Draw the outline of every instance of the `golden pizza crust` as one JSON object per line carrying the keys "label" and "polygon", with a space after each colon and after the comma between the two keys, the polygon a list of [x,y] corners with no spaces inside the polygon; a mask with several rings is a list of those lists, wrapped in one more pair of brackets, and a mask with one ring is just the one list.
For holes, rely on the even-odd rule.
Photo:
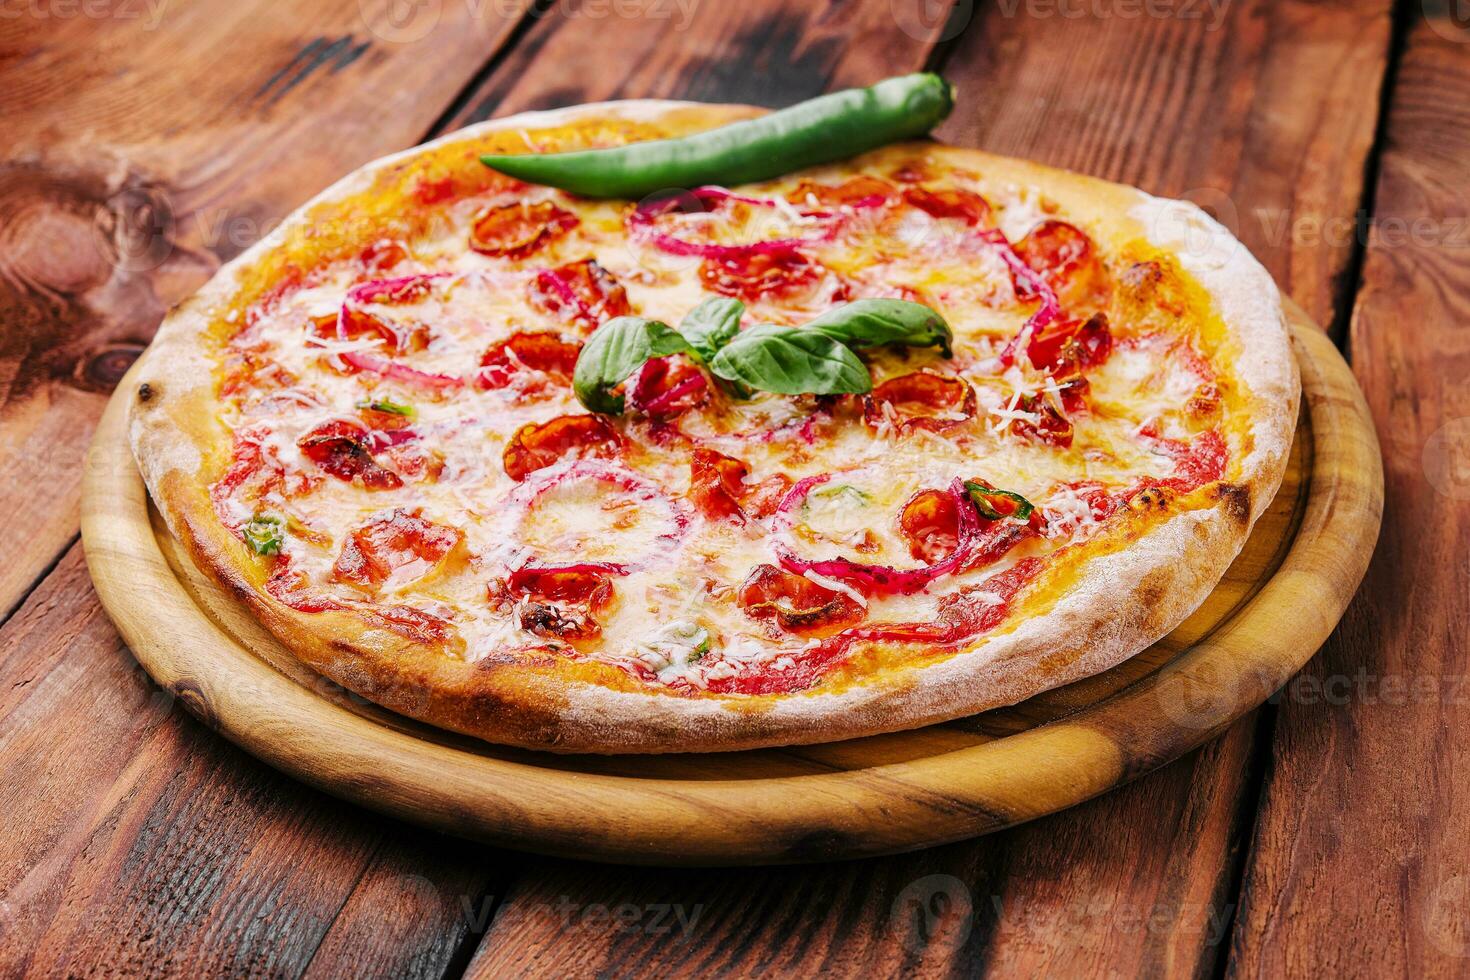
{"label": "golden pizza crust", "polygon": [[835,740],[922,726],[1018,702],[1039,692],[1106,670],[1143,649],[1175,627],[1209,594],[1240,549],[1282,480],[1297,415],[1299,382],[1276,287],[1266,272],[1230,234],[1192,205],[1161,201],[1131,188],[976,151],[935,147],[938,156],[1037,188],[1070,211],[1170,251],[1213,303],[1238,351],[1235,377],[1249,394],[1250,448],[1233,483],[1207,489],[1219,499],[1216,506],[1181,512],[1119,548],[1058,570],[1067,588],[1039,589],[998,632],[981,637],[969,650],[922,664],[863,676],[837,689],[788,694],[695,697],[625,685],[622,690],[589,680],[586,668],[563,658],[532,667],[484,659],[473,664],[396,635],[349,611],[303,614],[263,592],[265,568],[216,518],[205,484],[227,461],[230,435],[218,420],[210,351],[244,295],[259,294],[261,279],[280,272],[279,250],[310,238],[311,225],[337,202],[359,199],[425,158],[459,159],[494,134],[557,127],[642,127],[638,135],[674,135],[722,124],[760,111],[745,107],[638,101],[595,104],[486,122],[362,168],[303,206],[269,237],[231,262],[202,290],[168,315],[145,359],[130,413],[131,442],[146,483],[172,529],[198,564],[241,600],[307,665],[362,696],[425,722],[499,743],[564,752],[718,751]]}

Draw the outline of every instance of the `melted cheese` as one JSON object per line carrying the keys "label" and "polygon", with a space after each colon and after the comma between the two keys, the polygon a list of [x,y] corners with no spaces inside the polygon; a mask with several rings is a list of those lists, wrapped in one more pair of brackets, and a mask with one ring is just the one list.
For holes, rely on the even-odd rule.
{"label": "melted cheese", "polygon": [[[311,319],[335,312],[363,273],[349,262],[317,270],[308,285],[257,311],[229,343],[226,352],[251,351],[288,371],[296,383],[229,397],[224,422],[238,433],[250,432],[285,470],[318,473],[296,442],[323,421],[354,417],[358,404],[378,397],[413,406],[416,446],[440,460],[437,480],[406,475],[402,488],[371,491],[322,475],[307,493],[227,496],[221,516],[233,526],[268,505],[321,537],[288,536],[285,552],[315,590],[346,596],[331,571],[348,533],[387,508],[421,508],[425,519],[462,530],[468,559],[451,574],[430,575],[415,563],[395,571],[383,594],[426,610],[450,608],[470,659],[504,648],[545,643],[519,625],[524,605],[487,602],[490,585],[529,563],[614,562],[630,565],[601,621],[601,639],[577,644],[580,656],[650,671],[661,683],[698,688],[756,665],[786,671],[811,640],[779,633],[743,613],[735,591],[755,566],[776,561],[770,522],[706,520],[688,504],[689,449],[656,439],[635,415],[615,421],[630,447],[619,463],[657,490],[638,494],[594,480],[573,481],[537,496],[526,489],[569,469],[561,463],[517,485],[501,463],[506,443],[519,427],[582,411],[567,385],[535,383],[528,374],[506,389],[434,393],[365,371],[343,371],[342,354],[384,351],[375,337],[347,341],[310,335]],[[976,587],[1024,554],[1041,554],[1096,533],[1104,522],[1073,484],[1088,480],[1116,490],[1144,475],[1172,472],[1138,429],[1152,419],[1166,436],[1195,430],[1180,408],[1201,383],[1196,356],[1175,356],[1188,337],[1131,336],[1129,322],[1112,323],[1118,349],[1090,374],[1092,409],[1073,418],[1077,436],[1071,449],[1057,449],[1019,435],[1015,425],[1037,419],[1021,407],[1027,398],[1056,393],[1055,383],[1027,363],[1003,369],[997,354],[1028,317],[996,252],[917,209],[849,211],[844,233],[806,249],[830,271],[809,288],[749,303],[746,322],[798,323],[834,305],[842,281],[853,295],[899,295],[899,286],[918,290],[945,315],[956,331],[955,358],[947,362],[932,351],[880,351],[869,355],[876,383],[923,367],[961,376],[976,389],[978,415],[943,431],[909,430],[892,411],[869,427],[851,407],[812,422],[813,400],[760,394],[745,403],[720,399],[677,422],[689,438],[748,463],[750,484],[781,473],[792,479],[834,472],[826,491],[813,495],[791,530],[800,553],[906,566],[915,564],[897,527],[897,513],[914,492],[976,477],[1035,501],[1051,521],[1047,534],[987,568],[944,579],[911,596],[870,597],[839,581],[809,571],[808,580],[858,601],[873,622],[932,621],[944,593]],[[393,357],[417,370],[469,378],[492,342],[529,329],[581,340],[582,330],[538,308],[529,297],[538,271],[593,256],[624,287],[635,313],[675,324],[703,298],[698,258],[668,254],[625,232],[626,204],[578,200],[537,189],[579,217],[579,226],[522,259],[487,258],[464,247],[475,212],[499,198],[455,202],[391,275],[443,273],[424,297],[406,304],[369,304],[368,310],[406,329],[426,327],[426,347]],[[815,237],[821,223],[785,202],[773,208],[745,207],[661,218],[659,229],[692,240],[730,242]],[[940,180],[987,194],[1001,228],[1016,240],[1045,215],[1036,193],[957,176]],[[748,192],[781,201],[792,179]],[[797,430],[811,421],[818,437],[809,445]],[[836,184],[840,169],[804,176]],[[982,589],[978,601],[1003,601]]]}

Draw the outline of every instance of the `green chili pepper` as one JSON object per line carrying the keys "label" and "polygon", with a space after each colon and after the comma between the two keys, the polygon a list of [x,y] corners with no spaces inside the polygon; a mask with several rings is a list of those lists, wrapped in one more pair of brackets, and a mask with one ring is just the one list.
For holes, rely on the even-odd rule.
{"label": "green chili pepper", "polygon": [[981,481],[965,481],[965,488],[983,518],[990,520],[999,520],[1008,518],[1020,522],[1026,521],[1034,510],[1034,505],[1024,497],[1016,493],[995,488]]}
{"label": "green chili pepper", "polygon": [[953,86],[935,74],[915,74],[887,79],[871,87],[831,93],[764,116],[680,138],[639,142],[620,147],[551,154],[485,155],[480,158],[489,167],[522,181],[555,187],[588,197],[639,199],[655,191],[712,184],[735,185],[769,179],[804,168],[850,157],[889,143],[923,136],[948,115],[954,104]]}

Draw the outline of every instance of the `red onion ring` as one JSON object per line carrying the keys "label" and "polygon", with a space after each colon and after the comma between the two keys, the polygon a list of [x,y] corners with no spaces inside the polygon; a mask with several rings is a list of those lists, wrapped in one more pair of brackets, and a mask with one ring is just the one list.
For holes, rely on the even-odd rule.
{"label": "red onion ring", "polygon": [[655,361],[651,360],[640,369],[638,378],[629,394],[627,400],[630,407],[651,415],[666,410],[682,396],[708,388],[708,383],[702,371],[697,371],[688,378],[662,393],[651,398],[645,398],[645,380],[649,367]]}
{"label": "red onion ring", "polygon": [[[894,594],[907,595],[921,590],[935,579],[962,570],[974,550],[980,531],[978,513],[970,504],[962,480],[957,478],[948,489],[956,499],[959,518],[956,549],[948,556],[936,562],[906,569],[885,565],[861,563],[842,557],[816,560],[801,558],[779,537],[774,540],[773,548],[780,566],[793,573],[804,575],[807,571],[852,585],[867,594]],[[782,534],[790,529],[792,512],[803,502],[814,488],[828,481],[832,474],[819,474],[796,482],[777,507],[773,525]]]}
{"label": "red onion ring", "polygon": [[[416,387],[438,390],[458,388],[464,384],[463,378],[439,373],[422,371],[377,355],[359,351],[347,351],[335,355],[344,363],[358,370],[369,372]],[[361,303],[381,302],[408,288],[449,276],[448,272],[442,272],[368,281],[355,285],[348,290],[338,315],[337,334],[339,340],[348,341],[345,313],[349,306]]]}
{"label": "red onion ring", "polygon": [[675,547],[686,535],[691,525],[691,517],[680,501],[666,493],[661,488],[626,469],[595,459],[577,460],[570,466],[537,479],[538,474],[533,474],[505,498],[506,505],[521,509],[521,524],[527,520],[537,499],[554,488],[575,480],[588,479],[600,480],[639,496],[643,501],[662,500],[667,506],[672,529],[656,536],[657,547],[653,553],[634,561],[610,563],[586,563],[615,565],[623,569],[618,575],[647,568],[655,557],[672,555]]}
{"label": "red onion ring", "polygon": [[[664,199],[640,202],[631,212],[627,221],[631,232],[668,254],[718,259],[736,258],[750,255],[779,253],[829,240],[836,235],[838,227],[834,222],[820,235],[732,245],[692,242],[654,229],[653,220],[676,207],[680,199],[677,194]],[[701,204],[730,200],[755,206],[777,207],[776,201],[739,195],[720,187],[704,186],[689,191]],[[830,217],[830,212],[809,212],[808,217]]]}
{"label": "red onion ring", "polygon": [[1031,338],[1062,314],[1062,310],[1055,292],[1048,283],[1020,258],[1007,238],[999,229],[992,228],[977,232],[977,237],[994,248],[1012,274],[1041,299],[1041,304],[999,354],[1002,363],[1009,365],[1013,363],[1018,352],[1028,346]]}

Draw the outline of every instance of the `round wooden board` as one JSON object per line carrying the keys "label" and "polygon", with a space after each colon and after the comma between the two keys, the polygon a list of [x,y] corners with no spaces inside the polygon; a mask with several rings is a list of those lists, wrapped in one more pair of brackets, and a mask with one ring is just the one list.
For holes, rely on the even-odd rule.
{"label": "round wooden board", "polygon": [[84,480],[82,535],[89,567],[102,602],[143,667],[191,712],[255,756],[326,791],[434,829],[514,847],[566,856],[635,863],[701,865],[814,861],[917,849],[992,831],[1072,806],[1163,764],[1200,744],[1263,701],[1302,666],[1334,628],[1365,571],[1378,530],[1382,504],[1382,463],[1368,411],[1344,361],[1324,334],[1292,310],[1305,398],[1289,470],[1276,500],[1221,583],[1195,614],[1162,641],[1115,669],[1012,707],[929,728],[830,744],[724,754],[602,757],[558,756],[501,748],[433,729],[374,706],[304,668],[237,603],[197,570],[151,507],[125,439],[126,378],[107,409],[90,452]]}

